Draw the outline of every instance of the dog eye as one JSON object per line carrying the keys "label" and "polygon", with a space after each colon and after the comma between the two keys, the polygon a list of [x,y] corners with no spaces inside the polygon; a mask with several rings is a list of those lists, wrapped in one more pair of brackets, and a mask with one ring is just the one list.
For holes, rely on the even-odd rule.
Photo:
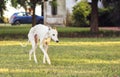
{"label": "dog eye", "polygon": [[55,34],[52,35],[55,36]]}

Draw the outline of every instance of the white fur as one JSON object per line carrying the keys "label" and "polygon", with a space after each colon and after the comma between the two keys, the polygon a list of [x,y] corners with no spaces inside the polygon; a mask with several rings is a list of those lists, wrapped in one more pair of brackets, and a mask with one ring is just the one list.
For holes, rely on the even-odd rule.
{"label": "white fur", "polygon": [[43,63],[46,63],[47,60],[48,64],[52,64],[51,63],[50,59],[47,53],[48,47],[48,41],[45,39],[51,39],[55,41],[55,42],[59,42],[58,37],[57,38],[58,33],[57,30],[47,26],[40,24],[38,25],[37,25],[31,28],[28,34],[28,39],[32,45],[32,48],[29,52],[29,60],[31,60],[31,55],[33,54],[34,55],[34,59],[35,63],[37,63],[37,59],[36,56],[35,51],[37,47],[37,43],[39,39],[40,41],[40,46],[39,46],[42,51],[44,55],[43,59]]}

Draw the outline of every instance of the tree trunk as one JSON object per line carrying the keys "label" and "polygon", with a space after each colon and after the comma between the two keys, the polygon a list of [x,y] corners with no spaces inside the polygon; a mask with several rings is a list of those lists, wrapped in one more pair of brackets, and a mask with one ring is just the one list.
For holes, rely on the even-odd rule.
{"label": "tree trunk", "polygon": [[42,11],[41,9],[41,15],[44,16],[44,3],[42,2],[41,7]]}
{"label": "tree trunk", "polygon": [[36,3],[33,3],[33,10],[32,21],[32,27],[36,25],[36,20],[35,13]]}
{"label": "tree trunk", "polygon": [[98,0],[92,0],[91,7],[92,8],[91,17],[90,28],[91,32],[93,32],[97,33],[99,31],[98,24],[98,10],[97,3],[98,5]]}
{"label": "tree trunk", "polygon": [[0,8],[0,18],[3,17],[3,10],[4,9]]}

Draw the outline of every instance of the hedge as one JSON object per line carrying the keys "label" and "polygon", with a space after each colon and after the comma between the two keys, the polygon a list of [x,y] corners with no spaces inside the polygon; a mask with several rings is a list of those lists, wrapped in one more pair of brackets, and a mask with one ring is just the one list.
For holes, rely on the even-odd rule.
{"label": "hedge", "polygon": [[[69,38],[78,37],[119,37],[120,36],[120,32],[118,31],[103,30],[99,29],[101,30],[97,33],[93,33],[89,31],[91,30],[88,28],[73,27],[58,27],[57,30],[58,28],[59,37],[71,37]],[[30,26],[0,26],[0,38],[1,40],[5,39],[3,40],[8,39],[27,39],[27,35],[30,28]]]}

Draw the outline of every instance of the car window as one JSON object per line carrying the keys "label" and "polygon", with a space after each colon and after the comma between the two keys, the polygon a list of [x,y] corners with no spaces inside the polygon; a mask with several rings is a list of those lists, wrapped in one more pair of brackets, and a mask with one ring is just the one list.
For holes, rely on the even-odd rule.
{"label": "car window", "polygon": [[19,16],[23,16],[23,14],[21,13],[16,14]]}
{"label": "car window", "polygon": [[27,16],[26,13],[19,13],[16,15],[21,16]]}
{"label": "car window", "polygon": [[26,13],[23,13],[23,16],[27,16]]}
{"label": "car window", "polygon": [[27,13],[27,16],[31,16],[31,14],[29,13]]}

